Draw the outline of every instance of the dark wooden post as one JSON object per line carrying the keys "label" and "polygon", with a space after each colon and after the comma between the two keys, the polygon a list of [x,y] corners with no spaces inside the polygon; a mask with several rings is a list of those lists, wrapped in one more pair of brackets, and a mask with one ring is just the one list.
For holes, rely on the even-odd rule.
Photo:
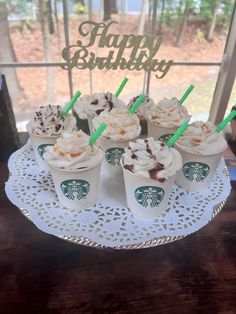
{"label": "dark wooden post", "polygon": [[0,161],[8,159],[11,153],[16,150],[19,146],[19,139],[16,127],[15,118],[12,107],[11,101],[6,82],[5,76],[0,74]]}

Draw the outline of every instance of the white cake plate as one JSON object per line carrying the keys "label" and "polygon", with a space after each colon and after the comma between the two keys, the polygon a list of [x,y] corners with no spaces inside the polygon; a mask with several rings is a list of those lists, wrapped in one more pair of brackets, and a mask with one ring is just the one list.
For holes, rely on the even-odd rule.
{"label": "white cake plate", "polygon": [[74,243],[98,248],[131,249],[145,248],[160,245],[180,239],[198,230],[210,222],[221,210],[231,190],[230,181],[223,157],[222,158],[213,180],[211,188],[203,193],[196,193],[188,192],[175,185],[172,190],[167,211],[159,217],[154,219],[144,219],[134,216],[126,206],[124,183],[122,176],[117,177],[111,176],[102,168],[97,203],[90,208],[81,211],[64,209],[58,201],[54,188],[53,182],[50,174],[39,169],[35,161],[30,140],[26,145],[11,155],[8,164],[10,175],[5,187],[6,194],[13,204],[17,206],[25,216],[29,219],[40,229],[45,232]]}

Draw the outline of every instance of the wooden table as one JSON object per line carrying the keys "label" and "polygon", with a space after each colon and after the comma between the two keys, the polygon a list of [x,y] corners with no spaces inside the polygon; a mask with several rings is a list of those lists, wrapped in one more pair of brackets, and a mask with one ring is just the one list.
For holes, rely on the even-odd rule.
{"label": "wooden table", "polygon": [[236,313],[236,214],[235,210],[236,198],[236,185],[233,186],[232,193],[222,211],[211,223],[195,234],[176,242],[155,248],[130,251],[117,251],[92,249],[68,243],[53,236],[45,234],[39,230],[21,214],[19,210],[9,202],[4,192],[4,183],[7,179],[8,173],[6,163],[1,163],[0,168],[0,313],[31,314],[64,313],[68,314],[95,313],[184,313],[188,314],[197,313],[222,313],[231,314]]}

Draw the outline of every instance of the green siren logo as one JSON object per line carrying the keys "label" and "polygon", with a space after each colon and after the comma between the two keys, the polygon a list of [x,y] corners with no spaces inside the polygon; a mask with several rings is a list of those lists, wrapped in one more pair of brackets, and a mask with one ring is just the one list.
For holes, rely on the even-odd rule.
{"label": "green siren logo", "polygon": [[172,134],[165,134],[161,136],[160,136],[158,140],[161,141],[165,142],[165,143],[174,135]]}
{"label": "green siren logo", "polygon": [[[74,67],[78,69],[88,69],[93,70],[94,68],[110,70],[123,70],[127,69],[131,71],[133,70],[140,71],[156,72],[156,78],[161,79],[166,75],[174,61],[172,60],[167,61],[163,59],[159,60],[154,58],[159,50],[161,44],[162,38],[161,36],[152,36],[130,35],[126,34],[122,35],[109,33],[110,29],[113,24],[120,24],[113,21],[107,24],[90,21],[85,21],[79,25],[78,31],[80,36],[85,39],[85,43],[78,39],[75,44],[69,45],[62,50],[62,57],[67,64],[62,66],[63,69],[70,70]],[[100,57],[91,51],[91,47],[96,44],[96,48],[107,48],[108,52],[107,56]],[[115,48],[117,50],[112,50],[111,48]],[[130,49],[129,53],[126,52]]]}
{"label": "green siren logo", "polygon": [[53,144],[42,144],[38,146],[38,152],[41,158],[44,160],[45,147],[46,148],[48,146],[53,146]]}
{"label": "green siren logo", "polygon": [[68,199],[73,200],[76,198],[80,200],[86,197],[90,189],[90,184],[86,181],[85,180],[71,179],[72,180],[67,180],[62,182],[60,186],[63,193]]}
{"label": "green siren logo", "polygon": [[210,171],[210,167],[207,164],[199,162],[190,162],[184,164],[183,169],[184,176],[185,176],[187,180],[191,181],[191,182],[195,180],[197,182],[203,182],[204,180],[208,175]]}
{"label": "green siren logo", "polygon": [[154,207],[158,206],[163,199],[165,194],[164,190],[162,188],[153,186],[141,186],[135,190],[135,197],[139,204],[146,208],[149,204],[149,206]]}
{"label": "green siren logo", "polygon": [[118,166],[120,165],[120,161],[121,157],[124,152],[124,150],[123,148],[119,148],[113,147],[115,148],[110,148],[105,151],[105,157],[108,163],[113,166]]}

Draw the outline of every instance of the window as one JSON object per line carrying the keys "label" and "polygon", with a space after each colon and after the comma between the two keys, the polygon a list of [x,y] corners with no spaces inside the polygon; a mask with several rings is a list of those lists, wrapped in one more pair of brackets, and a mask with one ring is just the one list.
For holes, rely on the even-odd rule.
{"label": "window", "polygon": [[[222,95],[218,85],[222,70],[221,66],[224,53],[227,36],[231,35],[231,47],[227,62],[232,62],[232,55],[235,50],[235,38],[230,34],[236,29],[232,24],[236,23],[235,2],[230,0],[216,1],[216,7],[211,0],[189,1],[162,0],[157,2],[144,0],[136,1],[129,0],[105,1],[94,0],[82,1],[24,1],[12,0],[7,3],[0,3],[1,9],[1,27],[9,37],[1,32],[0,69],[6,75],[13,102],[14,110],[19,130],[24,130],[25,123],[39,106],[49,102],[53,104],[62,104],[68,101],[72,92],[78,89],[84,94],[104,90],[115,91],[124,77],[128,75],[129,81],[121,97],[127,100],[148,86],[151,97],[157,102],[164,97],[180,97],[190,84],[194,84],[195,88],[186,101],[186,105],[194,118],[207,119],[210,111],[212,120],[216,120],[221,105],[221,116],[224,115],[228,100],[226,104],[217,103],[213,98],[221,99]],[[163,35],[163,41],[160,49],[157,54],[157,58],[173,59],[175,63],[167,74],[164,79],[156,79],[155,74],[151,73],[150,78],[142,72],[132,71],[121,71],[85,70],[67,72],[59,67],[62,62],[61,51],[68,42],[72,43],[78,40],[78,25],[83,21],[90,19],[95,21],[110,20],[110,18],[119,23],[111,27],[114,33],[149,34],[153,31],[154,35]],[[231,91],[232,76],[235,75],[235,69],[228,68],[224,74],[227,79],[230,69],[230,87],[224,100],[231,95],[231,99],[236,98],[236,92],[235,88]],[[102,54],[102,49],[97,50],[95,45],[93,48],[97,53]],[[11,49],[11,42],[14,50]]]}

